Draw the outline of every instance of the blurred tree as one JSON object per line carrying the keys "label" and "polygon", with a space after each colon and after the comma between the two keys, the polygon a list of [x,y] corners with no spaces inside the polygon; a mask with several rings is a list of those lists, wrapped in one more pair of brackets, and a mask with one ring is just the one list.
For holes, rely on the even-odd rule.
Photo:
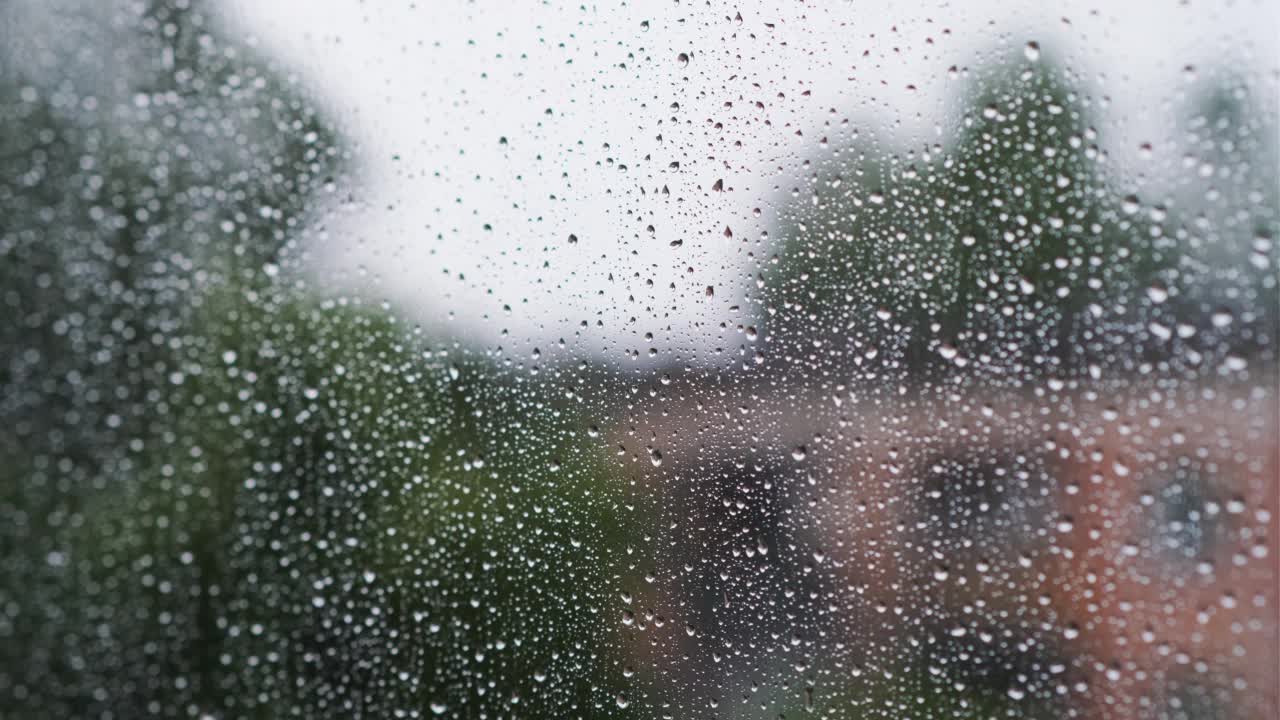
{"label": "blurred tree", "polygon": [[949,144],[891,155],[875,143],[859,143],[815,160],[813,201],[791,205],[781,215],[782,267],[772,285],[774,313],[769,326],[769,341],[784,352],[815,364],[847,369],[865,361],[859,376],[929,385],[948,378],[999,385],[1023,385],[1030,376],[1077,376],[1110,350],[1101,341],[1101,310],[1108,302],[1126,298],[1164,262],[1161,245],[1132,243],[1141,223],[1128,217],[1105,172],[1105,157],[1089,119],[1089,104],[1068,73],[1045,55],[1036,61],[996,64],[982,72],[956,114],[958,129]]}
{"label": "blurred tree", "polygon": [[[111,708],[140,707],[157,698],[166,708],[187,697],[205,712],[261,717],[375,716],[450,707],[456,715],[518,710],[532,717],[587,717],[616,694],[616,659],[601,645],[611,570],[620,564],[616,512],[591,449],[575,434],[577,419],[531,392],[500,381],[485,363],[456,348],[431,348],[382,314],[335,301],[317,301],[264,292],[247,299],[228,294],[209,299],[207,331],[187,334],[182,355],[183,381],[168,397],[170,430],[143,454],[141,483],[89,510],[82,548],[95,548],[81,584],[98,589],[154,578],[129,606],[132,616],[91,646],[103,687],[138,689],[111,697]],[[94,608],[106,613],[122,599],[114,592],[94,592]],[[178,677],[192,690],[175,697],[170,688]],[[156,618],[163,618],[165,642],[155,644]],[[490,695],[473,695],[476,687],[493,687]]]}
{"label": "blurred tree", "polygon": [[[607,593],[623,572],[616,502],[564,399],[496,377],[493,368],[457,347],[434,347],[378,310],[309,297],[288,279],[287,255],[323,187],[344,167],[333,132],[275,68],[227,40],[202,3],[175,1],[73,8],[55,3],[31,17],[69,20],[68,32],[23,39],[37,61],[11,64],[0,78],[0,288],[14,322],[1,328],[3,417],[15,430],[0,441],[7,490],[0,497],[0,709],[26,717],[115,716],[342,717],[433,713],[581,717],[618,712],[619,659],[605,652]],[[39,57],[92,59],[54,80]]]}
{"label": "blurred tree", "polygon": [[1197,330],[1193,338],[1179,338],[1187,351],[1201,358],[1201,372],[1216,373],[1223,356],[1232,355],[1259,363],[1258,377],[1274,372],[1280,325],[1280,296],[1275,239],[1280,228],[1280,131],[1275,124],[1275,90],[1251,86],[1250,82],[1226,67],[1206,72],[1185,99],[1178,141],[1184,152],[1178,159],[1182,172],[1167,174],[1177,180],[1169,192],[1171,207],[1156,205],[1147,210],[1171,218],[1171,234],[1178,239],[1177,263],[1172,263],[1159,280],[1169,293],[1161,318],[1168,325],[1189,324]]}
{"label": "blurred tree", "polygon": [[0,597],[9,610],[1,624],[0,687],[15,705],[55,717],[76,713],[102,688],[82,684],[86,648],[110,618],[90,615],[80,627],[68,624],[89,597],[75,581],[75,565],[101,559],[71,554],[72,539],[100,496],[111,497],[137,484],[137,450],[165,431],[168,386],[180,373],[177,356],[201,293],[226,283],[263,282],[263,266],[275,259],[308,210],[310,193],[340,167],[332,133],[271,65],[220,39],[215,22],[200,6],[180,1],[168,3],[104,3],[78,9],[65,3],[14,3],[4,8],[10,33],[0,83],[0,244],[0,285],[11,322],[0,328],[0,416],[13,430],[0,441],[6,483],[0,503],[0,550],[4,556]]}

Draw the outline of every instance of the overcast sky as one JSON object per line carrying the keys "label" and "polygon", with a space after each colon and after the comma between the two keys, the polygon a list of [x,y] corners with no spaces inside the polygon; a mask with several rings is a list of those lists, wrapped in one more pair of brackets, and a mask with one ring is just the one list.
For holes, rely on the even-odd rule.
{"label": "overcast sky", "polygon": [[355,146],[360,175],[345,189],[356,199],[309,242],[312,282],[330,289],[353,287],[390,301],[431,330],[519,353],[621,356],[652,347],[697,363],[716,347],[738,347],[738,325],[752,322],[755,263],[773,252],[762,236],[824,137],[870,142],[871,135],[911,148],[946,141],[967,69],[981,69],[994,57],[1021,57],[1031,41],[1081,75],[1100,118],[1100,130],[1119,163],[1136,163],[1138,144],[1151,142],[1156,152],[1143,169],[1151,178],[1177,171],[1171,126],[1178,96],[1194,76],[1228,63],[1251,74],[1268,98],[1276,98],[1280,2],[777,2],[728,4],[695,2],[563,3],[318,0],[228,0],[233,23],[289,62],[321,95]]}

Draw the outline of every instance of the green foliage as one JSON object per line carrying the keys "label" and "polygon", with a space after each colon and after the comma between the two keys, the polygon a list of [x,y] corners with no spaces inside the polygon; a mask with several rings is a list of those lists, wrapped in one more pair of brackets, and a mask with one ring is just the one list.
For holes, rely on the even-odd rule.
{"label": "green foliage", "polygon": [[[56,87],[38,67],[41,54],[0,69],[0,297],[9,321],[0,326],[0,419],[12,429],[0,439],[4,486],[0,499],[0,603],[8,609],[0,625],[0,684],[6,705],[24,715],[64,716],[85,710],[102,690],[83,680],[107,619],[139,608],[85,605],[96,585],[82,586],[74,563],[108,562],[70,549],[88,522],[87,509],[115,501],[139,470],[135,448],[166,431],[167,390],[180,362],[176,355],[202,293],[226,283],[261,276],[261,265],[277,256],[309,208],[311,191],[341,166],[332,134],[290,84],[259,59],[220,43],[215,25],[199,6],[178,2],[141,5],[106,3],[87,15],[102,20],[115,11],[139,13],[122,38],[108,21],[92,27],[69,23],[65,34],[34,38],[57,49],[74,46],[76,62],[121,70],[107,82],[79,70],[55,73]],[[152,619],[159,637],[180,632],[158,616]],[[15,26],[14,42],[20,51],[27,40]],[[102,684],[128,689],[122,677]]]}
{"label": "green foliage", "polygon": [[[1204,301],[1228,271],[1196,257],[1195,247],[1240,245],[1246,239],[1223,227],[1224,237],[1199,240],[1194,219],[1122,190],[1130,181],[1111,170],[1090,117],[1090,98],[1069,73],[1045,56],[1038,61],[1007,64],[982,73],[962,100],[953,136],[945,145],[893,154],[872,139],[857,139],[812,162],[813,195],[789,206],[782,217],[783,264],[771,287],[773,310],[768,336],[780,351],[819,367],[847,368],[872,358],[859,372],[866,379],[885,377],[917,384],[950,379],[1017,386],[1034,377],[1080,378],[1092,367],[1133,371],[1136,361],[1183,366],[1210,348],[1249,346],[1256,354],[1273,342],[1274,333],[1236,329],[1229,340],[1210,330],[1197,342],[1170,341],[1152,326],[1172,328],[1178,322],[1208,326]],[[1233,304],[1257,307],[1275,296],[1274,271],[1252,272],[1242,253],[1234,253],[1228,284],[1264,286]],[[1241,130],[1210,102],[1208,126]],[[1255,215],[1268,227],[1274,226],[1277,202],[1274,196]],[[1149,297],[1173,293],[1176,302],[1162,308]],[[1230,134],[1212,137],[1210,145],[1231,148]]]}
{"label": "green foliage", "polygon": [[[184,342],[182,380],[170,397],[170,430],[144,452],[138,481],[93,511],[81,549],[96,548],[85,568],[95,586],[120,588],[120,593],[93,593],[102,607],[125,606],[134,610],[94,646],[112,708],[142,707],[153,698],[168,707],[187,697],[207,711],[265,717],[382,716],[397,710],[425,712],[435,703],[467,716],[481,710],[559,717],[586,716],[614,694],[593,684],[609,677],[616,661],[599,648],[610,570],[618,561],[615,508],[587,448],[569,439],[545,453],[527,444],[535,438],[562,436],[566,417],[551,410],[513,406],[528,399],[501,392],[490,370],[461,352],[429,348],[383,315],[335,303],[226,294],[207,303],[208,331]],[[474,695],[493,680],[492,695]]]}
{"label": "green foliage", "polygon": [[0,681],[5,706],[29,717],[183,715],[195,712],[251,717],[382,716],[399,709],[427,715],[438,702],[456,714],[587,716],[613,701],[617,659],[600,650],[607,626],[602,615],[619,544],[616,510],[593,454],[572,431],[583,426],[549,400],[500,380],[489,366],[455,347],[433,347],[382,312],[284,291],[264,269],[280,260],[324,185],[342,166],[333,133],[269,64],[224,41],[202,7],[164,2],[142,6],[122,49],[137,60],[129,93],[106,92],[93,112],[18,74],[0,77],[0,243],[3,300],[15,322],[0,328],[4,418],[15,430],[0,440],[6,481],[0,507],[3,562]]}

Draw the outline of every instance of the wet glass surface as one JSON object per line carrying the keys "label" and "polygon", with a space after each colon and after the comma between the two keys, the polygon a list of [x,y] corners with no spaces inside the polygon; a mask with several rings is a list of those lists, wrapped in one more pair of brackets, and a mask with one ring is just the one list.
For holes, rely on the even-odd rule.
{"label": "wet glass surface", "polygon": [[0,7],[0,476],[0,716],[20,718],[1274,718],[1277,710],[1277,493],[1280,470],[1276,234],[1280,227],[1278,8],[1266,3],[1101,6],[842,2],[554,4],[15,0]]}

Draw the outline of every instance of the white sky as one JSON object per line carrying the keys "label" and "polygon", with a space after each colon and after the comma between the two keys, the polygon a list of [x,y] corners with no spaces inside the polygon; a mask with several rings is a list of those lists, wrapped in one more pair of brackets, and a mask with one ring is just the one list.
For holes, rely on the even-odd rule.
{"label": "white sky", "polygon": [[[782,193],[797,185],[802,160],[817,153],[822,136],[837,140],[841,120],[915,146],[942,141],[955,116],[946,112],[965,81],[949,79],[948,67],[981,67],[993,48],[1011,56],[1033,39],[1077,71],[1107,100],[1101,123],[1117,158],[1132,161],[1139,141],[1155,144],[1154,168],[1175,168],[1169,129],[1176,90],[1187,85],[1185,69],[1232,63],[1248,68],[1276,96],[1280,2],[1247,2],[796,2],[478,2],[320,0],[228,0],[233,21],[282,56],[319,92],[356,147],[361,173],[349,189],[357,201],[326,224],[327,235],[311,245],[313,282],[328,288],[357,287],[390,300],[429,329],[522,354],[539,346],[544,356],[659,350],[684,359],[743,344],[736,328],[760,309],[743,297],[755,289],[748,253],[770,254],[761,239]],[[711,192],[716,179],[724,179],[725,193]]]}

